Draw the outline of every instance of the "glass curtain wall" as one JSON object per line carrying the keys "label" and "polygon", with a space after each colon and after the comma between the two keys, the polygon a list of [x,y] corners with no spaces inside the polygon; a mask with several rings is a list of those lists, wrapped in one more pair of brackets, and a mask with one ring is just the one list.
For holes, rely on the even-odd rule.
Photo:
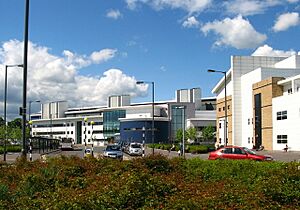
{"label": "glass curtain wall", "polygon": [[[175,139],[176,141],[176,133],[178,129],[182,129],[183,127],[183,118],[182,113],[183,115],[183,110],[179,108],[177,108],[181,106],[175,105],[174,104],[171,108],[172,112],[171,129],[171,134],[173,142]],[[185,115],[184,118],[185,120]]]}
{"label": "glass curtain wall", "polygon": [[120,125],[119,118],[125,118],[126,116],[126,111],[124,110],[116,110],[112,111],[105,111],[103,114],[103,133],[105,138],[110,138],[116,136],[114,135],[120,132]]}

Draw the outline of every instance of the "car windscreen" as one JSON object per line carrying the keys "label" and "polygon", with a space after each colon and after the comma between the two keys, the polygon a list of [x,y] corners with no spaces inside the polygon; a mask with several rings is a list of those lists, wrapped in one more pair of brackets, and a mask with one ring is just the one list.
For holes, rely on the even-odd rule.
{"label": "car windscreen", "polygon": [[244,151],[250,154],[251,154],[255,155],[256,153],[248,148],[247,147],[243,147]]}
{"label": "car windscreen", "polygon": [[141,145],[139,144],[131,144],[131,147],[134,148],[141,148]]}
{"label": "car windscreen", "polygon": [[121,150],[120,146],[116,145],[110,145],[112,146],[108,146],[106,147],[106,151],[120,151]]}

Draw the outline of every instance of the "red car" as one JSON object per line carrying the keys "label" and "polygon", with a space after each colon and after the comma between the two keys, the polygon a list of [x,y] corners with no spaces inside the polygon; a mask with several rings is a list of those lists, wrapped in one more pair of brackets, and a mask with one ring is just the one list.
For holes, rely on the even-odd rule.
{"label": "red car", "polygon": [[209,160],[226,159],[247,159],[261,161],[268,160],[272,160],[274,159],[270,156],[264,155],[258,155],[253,151],[245,147],[233,146],[226,146],[210,153],[208,158]]}

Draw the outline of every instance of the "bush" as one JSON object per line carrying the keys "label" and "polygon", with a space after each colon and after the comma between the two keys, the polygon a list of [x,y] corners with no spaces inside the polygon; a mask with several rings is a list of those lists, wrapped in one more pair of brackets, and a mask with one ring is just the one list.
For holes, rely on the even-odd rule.
{"label": "bush", "polygon": [[80,159],[76,157],[67,157],[51,158],[45,163],[39,161],[31,162],[18,161],[13,165],[4,164],[0,165],[0,209],[127,209],[297,209],[300,204],[299,198],[300,194],[300,176],[299,169],[300,163],[296,163],[241,161],[214,161],[202,160],[197,158],[191,159],[176,158],[170,159],[160,155],[155,155],[122,162],[111,159],[98,159],[92,158]]}
{"label": "bush", "polygon": [[[9,152],[21,152],[21,146],[19,145],[7,145],[6,147],[6,151]],[[4,152],[4,148],[2,145],[0,148],[0,154],[3,154]]]}

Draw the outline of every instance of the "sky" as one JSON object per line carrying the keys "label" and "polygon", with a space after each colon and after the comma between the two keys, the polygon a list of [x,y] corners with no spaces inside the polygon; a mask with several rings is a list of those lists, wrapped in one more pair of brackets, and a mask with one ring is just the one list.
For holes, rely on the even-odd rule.
{"label": "sky", "polygon": [[[119,94],[131,94],[131,102],[151,101],[151,89],[149,85],[137,85],[135,81],[155,82],[155,100],[162,101],[175,99],[175,90],[200,87],[204,98],[212,96],[211,90],[221,78],[222,74],[208,73],[207,69],[226,71],[230,68],[230,55],[287,56],[300,53],[300,0],[152,0],[30,0],[30,7],[27,100],[39,100],[43,102],[67,100],[70,107],[93,106],[107,105],[107,96]],[[3,115],[4,73],[5,64],[23,64],[24,15],[26,0],[0,0],[0,115]],[[22,102],[22,68],[8,68],[8,118],[16,117]],[[39,111],[39,104],[33,103],[32,112]]]}

